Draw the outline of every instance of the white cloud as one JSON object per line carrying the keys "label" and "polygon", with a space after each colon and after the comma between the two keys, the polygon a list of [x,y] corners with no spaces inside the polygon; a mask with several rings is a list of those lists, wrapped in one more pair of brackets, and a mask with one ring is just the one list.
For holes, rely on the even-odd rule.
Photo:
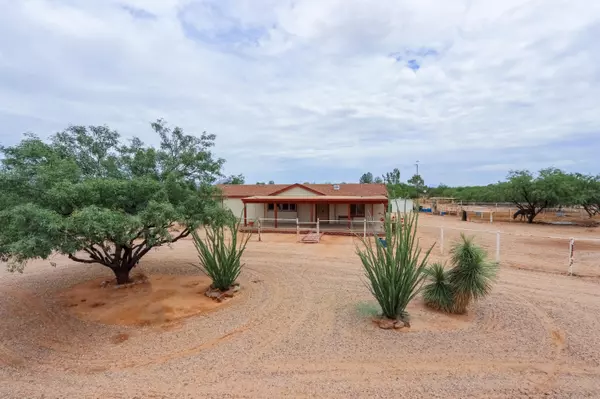
{"label": "white cloud", "polygon": [[411,174],[413,160],[421,159],[425,181],[470,182],[457,174],[475,170],[482,174],[470,177],[475,184],[495,180],[509,169],[549,163],[586,172],[598,172],[600,164],[595,154],[598,150],[600,79],[600,3],[581,0],[510,1],[472,0],[425,1],[269,0],[178,1],[174,0],[39,0],[17,1],[0,0],[0,123],[3,143],[15,143],[23,131],[34,130],[44,136],[69,124],[110,124],[126,135],[137,135],[152,141],[147,123],[161,116],[191,132],[209,131],[218,135],[218,153],[227,159],[227,173],[245,173],[252,180],[269,180],[272,173],[287,181],[358,179],[359,171],[382,173],[398,165]]}

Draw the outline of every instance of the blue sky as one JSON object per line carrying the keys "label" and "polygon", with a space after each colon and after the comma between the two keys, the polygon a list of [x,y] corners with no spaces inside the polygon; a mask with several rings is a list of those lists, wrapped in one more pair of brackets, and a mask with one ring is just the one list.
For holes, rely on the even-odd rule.
{"label": "blue sky", "polygon": [[148,143],[157,143],[148,123],[161,117],[193,134],[205,131],[217,134],[216,153],[227,160],[226,174],[245,174],[249,182],[356,181],[365,170],[378,175],[399,167],[404,181],[412,175],[416,159],[427,184],[486,184],[503,178],[509,169],[538,169],[549,166],[587,173],[600,174],[600,2],[583,0],[484,0],[321,0],[0,0],[0,145],[14,145],[27,130],[45,137],[72,124],[108,124],[127,137],[138,136]]}

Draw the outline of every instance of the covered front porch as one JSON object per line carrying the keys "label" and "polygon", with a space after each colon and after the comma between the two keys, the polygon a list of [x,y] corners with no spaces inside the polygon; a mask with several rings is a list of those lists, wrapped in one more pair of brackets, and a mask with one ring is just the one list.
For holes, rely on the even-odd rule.
{"label": "covered front porch", "polygon": [[312,229],[318,228],[324,232],[331,231],[354,231],[360,229],[364,229],[366,225],[381,221],[385,216],[389,200],[384,196],[359,197],[323,196],[262,196],[243,198],[242,201],[244,206],[243,221],[245,227],[253,227],[260,222],[262,228],[287,230]]}

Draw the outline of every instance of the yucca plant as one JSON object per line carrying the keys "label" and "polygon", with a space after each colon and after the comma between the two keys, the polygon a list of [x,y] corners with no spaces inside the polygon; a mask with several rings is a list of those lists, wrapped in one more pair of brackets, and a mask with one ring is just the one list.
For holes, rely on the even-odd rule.
{"label": "yucca plant", "polygon": [[473,237],[467,237],[461,233],[461,241],[454,244],[451,250],[451,260],[453,267],[447,273],[447,279],[453,291],[453,299],[452,312],[460,314],[465,313],[470,303],[486,296],[491,292],[492,284],[496,277],[498,268],[498,263],[487,260],[487,252],[482,248],[473,243]]}
{"label": "yucca plant", "polygon": [[415,212],[405,218],[404,223],[394,223],[388,214],[384,220],[385,244],[383,244],[378,236],[364,238],[359,236],[361,243],[356,249],[358,255],[362,263],[368,282],[368,287],[380,306],[384,317],[391,319],[398,319],[408,322],[406,308],[409,303],[418,293],[425,277],[424,271],[427,266],[427,260],[432,248],[428,249],[423,255],[416,236],[418,216]]}
{"label": "yucca plant", "polygon": [[425,272],[430,282],[423,287],[423,297],[426,305],[435,309],[451,313],[453,304],[453,291],[448,279],[447,272],[442,263],[435,263],[428,267]]}
{"label": "yucca plant", "polygon": [[235,282],[241,271],[242,266],[241,261],[241,257],[251,236],[251,233],[241,233],[241,237],[238,237],[240,222],[235,220],[231,220],[223,224],[212,226],[207,226],[205,230],[207,236],[203,239],[194,231],[192,234],[194,243],[198,253],[200,262],[199,268],[213,280],[212,288],[224,291],[228,290]]}

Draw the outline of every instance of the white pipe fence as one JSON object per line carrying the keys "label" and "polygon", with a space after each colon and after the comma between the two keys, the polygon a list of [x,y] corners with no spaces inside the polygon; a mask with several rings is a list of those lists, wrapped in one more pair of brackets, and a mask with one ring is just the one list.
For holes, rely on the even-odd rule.
{"label": "white pipe fence", "polygon": [[[454,227],[443,227],[423,224],[419,224],[418,229],[428,229],[439,230],[439,245],[441,255],[445,255],[446,240],[454,241],[451,236],[446,230],[476,233],[480,237],[495,236],[495,240],[487,240],[486,247],[490,252],[494,251],[496,263],[501,261],[501,235],[516,237],[522,237],[524,241],[533,240],[539,243],[544,239],[562,240],[569,244],[564,247],[568,252],[566,273],[573,276],[575,265],[587,262],[593,264],[594,273],[600,275],[600,261],[596,254],[600,252],[600,238],[589,237],[545,236],[505,232],[494,230],[474,229]],[[299,242],[301,230],[309,230],[319,234],[324,231],[341,232],[351,232],[355,234],[362,234],[364,238],[369,234],[378,234],[383,233],[384,222],[362,218],[358,220],[349,220],[345,219],[335,220],[318,219],[314,222],[301,222],[297,219],[277,219],[278,231],[295,232]],[[265,229],[272,229],[275,224],[275,218],[258,218],[254,222],[258,230],[258,240],[262,242],[262,234]],[[514,263],[519,254],[518,249],[512,248],[516,245],[526,246],[531,244],[517,242],[509,240],[504,244],[510,251],[506,253],[510,259],[504,259],[510,263]],[[551,254],[544,250],[537,255],[532,255],[540,262],[544,262],[544,257],[556,260],[556,251],[562,251],[555,248]],[[586,243],[588,250],[580,249],[576,259],[576,241]],[[595,243],[598,245],[597,249],[589,247]],[[594,271],[597,265],[598,272]]]}
{"label": "white pipe fence", "polygon": [[[564,240],[568,242],[568,256],[567,271],[568,275],[573,275],[574,272],[575,258],[576,253],[575,248],[575,241],[599,244],[598,245],[597,251],[600,252],[600,238],[586,237],[546,236],[541,236],[529,234],[510,233],[492,230],[473,229],[450,227],[444,227],[429,225],[419,225],[419,228],[426,228],[439,229],[439,235],[440,239],[439,243],[440,249],[440,254],[445,255],[445,229],[449,230],[464,231],[482,234],[495,234],[495,261],[500,263],[501,257],[501,235],[503,234],[509,236],[523,237],[529,239],[545,239]],[[600,276],[600,259],[597,264],[598,268],[598,273]]]}

